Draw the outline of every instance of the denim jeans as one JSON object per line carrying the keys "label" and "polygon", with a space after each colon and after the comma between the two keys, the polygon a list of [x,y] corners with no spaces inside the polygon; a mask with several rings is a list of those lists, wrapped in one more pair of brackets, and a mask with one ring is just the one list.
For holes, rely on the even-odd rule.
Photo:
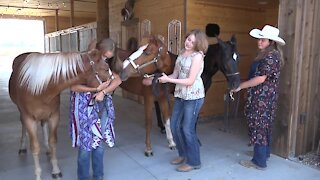
{"label": "denim jeans", "polygon": [[186,164],[193,166],[201,166],[200,156],[200,152],[199,148],[200,146],[196,132],[196,125],[198,118],[199,111],[202,106],[204,102],[204,98],[193,100],[186,100],[179,98],[175,98],[174,109],[171,118],[171,128],[174,140],[180,157],[186,158]]}
{"label": "denim jeans", "polygon": [[[90,157],[91,155],[91,159],[93,174],[93,179],[96,180],[102,180],[104,175],[103,170],[104,172],[103,164],[104,150],[104,146],[103,141],[100,146],[95,149],[92,149],[92,151],[89,151],[83,150],[79,148],[78,155],[78,161],[77,159],[78,167],[77,172],[78,176],[78,180],[89,180],[90,178]],[[101,127],[105,127],[104,126],[106,122],[107,112],[105,107],[102,102],[99,104],[101,115],[100,119],[101,121]],[[102,128],[102,132],[104,131]]]}
{"label": "denim jeans", "polygon": [[103,178],[104,173],[103,172],[103,162],[104,148],[99,146],[91,151],[88,151],[79,149],[78,154],[78,167],[77,171],[78,175],[78,180],[89,180],[90,178],[90,172],[89,174],[90,168],[90,157],[91,155],[93,174],[94,180],[98,180]]}
{"label": "denim jeans", "polygon": [[271,137],[270,133],[266,136],[268,136],[268,145],[263,145],[255,144],[254,147],[254,154],[252,160],[255,164],[261,167],[267,167],[266,160],[270,157],[271,147]]}

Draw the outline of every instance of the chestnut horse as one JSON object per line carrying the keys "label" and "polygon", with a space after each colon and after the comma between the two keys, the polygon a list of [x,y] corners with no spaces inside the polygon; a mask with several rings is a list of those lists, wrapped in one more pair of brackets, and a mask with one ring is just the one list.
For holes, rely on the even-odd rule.
{"label": "chestnut horse", "polygon": [[34,159],[36,179],[41,179],[41,169],[39,161],[39,156],[40,148],[37,136],[37,122],[47,122],[49,127],[49,135],[48,139],[50,150],[52,169],[52,174],[53,178],[61,178],[62,174],[58,166],[56,154],[57,130],[60,114],[60,92],[68,88],[72,85],[79,84],[88,84],[93,81],[103,81],[111,77],[108,64],[102,59],[101,52],[96,49],[86,53],[48,53],[44,54],[38,53],[25,53],[18,56],[14,59],[12,67],[13,69],[9,82],[9,92],[11,100],[16,104],[20,112],[20,119],[22,124],[22,128],[26,128],[30,139],[30,145]]}
{"label": "chestnut horse", "polygon": [[[143,77],[138,74],[130,74],[130,77],[126,75],[125,70],[119,75],[123,81],[120,87],[125,90],[131,93],[142,96],[144,101],[145,127],[146,131],[145,142],[145,150],[144,152],[146,156],[152,156],[153,153],[150,136],[152,124],[152,106],[154,101],[158,101],[160,104],[162,112],[164,119],[168,120],[170,115],[166,92],[162,90],[160,91],[159,95],[155,96],[152,91],[152,87],[143,85],[142,82]],[[167,73],[171,73],[173,69],[174,62],[172,62],[170,57],[165,46],[164,45],[162,50],[158,53],[158,42],[154,39],[150,41],[148,47],[144,50],[143,54],[134,61],[138,61],[143,58],[144,54],[148,54],[152,55],[156,54],[155,58],[159,60],[158,61],[157,66],[161,67],[162,71]],[[164,122],[165,126],[166,134],[168,145],[170,149],[175,149],[175,144],[173,140],[171,131],[169,121]],[[128,58],[131,52],[124,50],[118,49],[118,55],[120,59],[124,60],[124,66],[128,66]],[[153,73],[155,70],[153,63],[151,61],[151,64],[144,67],[142,65],[141,73],[145,71],[145,73]],[[162,88],[165,85],[161,85]]]}
{"label": "chestnut horse", "polygon": [[[150,137],[150,133],[152,124],[152,105],[155,100],[160,103],[160,108],[164,121],[157,124],[162,124],[163,122],[166,131],[168,140],[174,145],[172,138],[170,127],[170,112],[167,95],[168,92],[173,92],[174,86],[173,84],[158,84],[156,80],[162,72],[169,74],[172,74],[177,56],[169,52],[163,42],[154,36],[151,36],[147,47],[144,51],[141,56],[134,60],[128,58],[123,64],[128,64],[121,73],[121,79],[129,79],[121,84],[121,87],[130,92],[144,96],[145,121],[146,127],[146,144],[145,155],[152,155],[152,149]],[[240,78],[238,68],[238,53],[236,47],[236,40],[233,35],[230,41],[225,42],[217,38],[219,44],[210,45],[204,60],[204,70],[202,76],[206,92],[211,84],[211,77],[220,69],[226,77],[230,88],[235,88],[239,86],[240,82]],[[146,86],[142,85],[141,81],[143,77],[147,77],[149,76],[155,76],[152,86]],[[158,91],[158,96],[155,96],[152,90]],[[158,116],[158,121],[162,119],[161,116]]]}

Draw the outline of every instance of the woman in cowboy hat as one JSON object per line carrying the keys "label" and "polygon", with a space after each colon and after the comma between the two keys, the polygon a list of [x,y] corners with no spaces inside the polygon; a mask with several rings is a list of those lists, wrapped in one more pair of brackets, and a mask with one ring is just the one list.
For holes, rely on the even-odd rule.
{"label": "woman in cowboy hat", "polygon": [[232,90],[233,92],[237,92],[243,89],[247,88],[248,96],[245,108],[245,114],[247,121],[249,133],[248,134],[250,138],[249,144],[254,146],[253,158],[250,160],[244,160],[240,161],[240,164],[249,168],[255,168],[261,170],[265,169],[267,167],[266,162],[270,156],[271,140],[272,127],[275,116],[275,112],[277,104],[279,79],[280,75],[280,69],[283,64],[283,59],[277,45],[285,46],[285,41],[279,37],[279,29],[266,24],[262,30],[256,29],[251,30],[249,34],[253,37],[258,39],[258,46],[259,52],[255,59],[258,64],[254,71],[252,78],[246,81],[241,83],[237,89]]}

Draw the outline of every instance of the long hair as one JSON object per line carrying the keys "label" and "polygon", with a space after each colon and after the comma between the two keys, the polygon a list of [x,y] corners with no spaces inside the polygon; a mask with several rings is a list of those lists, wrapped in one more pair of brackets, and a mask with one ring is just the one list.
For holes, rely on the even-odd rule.
{"label": "long hair", "polygon": [[282,49],[280,49],[280,46],[275,42],[271,40],[269,40],[270,44],[269,46],[262,51],[261,50],[255,58],[254,61],[258,61],[265,58],[270,52],[275,51],[280,54],[279,55],[280,60],[279,58],[281,69],[284,65],[284,62]]}
{"label": "long hair", "polygon": [[188,33],[187,32],[186,39],[189,35],[193,34],[195,36],[194,49],[196,51],[201,51],[205,54],[207,52],[208,46],[208,41],[206,37],[206,34],[199,29],[195,29],[193,30]]}

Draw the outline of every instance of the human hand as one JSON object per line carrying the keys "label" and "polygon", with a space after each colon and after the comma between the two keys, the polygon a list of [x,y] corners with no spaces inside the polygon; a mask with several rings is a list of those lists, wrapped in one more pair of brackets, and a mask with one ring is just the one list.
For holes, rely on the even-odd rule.
{"label": "human hand", "polygon": [[96,90],[98,91],[96,92],[99,92],[104,89],[108,87],[110,85],[111,81],[109,78],[108,80],[99,85]]}
{"label": "human hand", "polygon": [[240,85],[238,88],[234,89],[233,89],[229,92],[233,92],[231,93],[235,92],[239,92],[241,89]]}
{"label": "human hand", "polygon": [[158,82],[161,83],[167,83],[169,79],[169,77],[164,73],[162,73],[162,76],[158,78]]}
{"label": "human hand", "polygon": [[148,44],[141,46],[140,48],[129,56],[129,59],[133,60],[137,59],[143,52],[145,48],[146,49],[148,45]]}
{"label": "human hand", "polygon": [[103,91],[101,91],[95,94],[95,98],[96,102],[100,102],[103,101],[104,97],[104,95],[105,95]]}
{"label": "human hand", "polygon": [[153,77],[149,77],[151,78],[145,78],[142,80],[142,84],[148,86],[150,86],[152,83]]}

